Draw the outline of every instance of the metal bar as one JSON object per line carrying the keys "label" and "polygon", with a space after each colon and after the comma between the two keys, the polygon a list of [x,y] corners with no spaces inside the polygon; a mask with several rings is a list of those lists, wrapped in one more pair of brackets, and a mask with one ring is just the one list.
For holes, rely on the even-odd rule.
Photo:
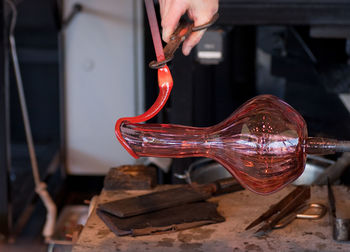
{"label": "metal bar", "polygon": [[157,61],[162,61],[165,59],[164,54],[162,43],[160,36],[160,34],[156,15],[153,0],[145,0],[146,11],[147,13],[148,18],[152,36],[154,47],[156,53]]}
{"label": "metal bar", "polygon": [[246,25],[346,25],[350,24],[350,3],[345,1],[337,3],[325,1],[311,3],[308,1],[303,1],[304,3],[297,1],[245,1],[220,1],[220,17],[217,24]]}
{"label": "metal bar", "polygon": [[9,207],[9,179],[8,181],[10,166],[10,148],[9,105],[9,91],[8,68],[8,52],[7,33],[8,31],[5,26],[5,1],[3,0],[0,3],[0,31],[1,29],[0,38],[0,111],[0,242],[7,239],[10,232],[11,224],[11,213]]}
{"label": "metal bar", "polygon": [[23,119],[26,138],[27,141],[30,158],[33,175],[34,181],[37,188],[40,183],[40,177],[35,150],[30,123],[26,102],[24,91],[22,78],[17,54],[15,38],[14,37],[14,30],[16,22],[17,16],[17,11],[14,4],[10,1],[8,2],[11,7],[12,11],[12,15],[10,27],[10,35],[9,39],[10,43],[10,49],[16,81],[22,114]]}
{"label": "metal bar", "polygon": [[63,29],[65,29],[72,21],[77,15],[78,14],[83,11],[83,5],[82,5],[78,3],[74,4],[74,5],[72,10],[65,21],[63,21]]}
{"label": "metal bar", "polygon": [[291,26],[289,29],[290,30],[292,34],[296,39],[297,40],[304,51],[310,59],[312,62],[312,63],[316,65],[318,63],[316,58],[315,56],[308,45],[306,43],[299,33],[297,32],[295,28]]}
{"label": "metal bar", "polygon": [[[65,73],[65,56],[64,52],[65,44],[65,31],[63,27],[58,32],[58,52],[59,84],[59,119],[60,123],[59,127],[60,137],[60,147],[59,145],[60,153],[60,161],[62,165],[61,168],[62,177],[65,177],[67,174],[67,145],[66,138],[67,140],[66,126],[65,128],[66,122],[65,116],[66,114],[66,103],[65,99],[66,95],[66,90],[65,85],[67,77]],[[63,0],[57,0],[57,14],[58,22],[63,24],[63,14],[64,4],[65,4]]]}
{"label": "metal bar", "polygon": [[29,153],[33,176],[35,184],[35,191],[40,197],[44,204],[47,211],[46,220],[43,231],[43,235],[46,239],[50,238],[54,231],[54,227],[56,219],[56,215],[57,211],[56,206],[46,189],[47,185],[40,180],[40,176],[36,153],[32,134],[26,101],[24,91],[21,73],[17,55],[16,44],[14,35],[14,31],[16,23],[17,17],[17,10],[15,4],[11,0],[7,0],[7,2],[11,8],[12,14],[10,26],[9,40],[10,44],[10,49],[17,87],[24,126],[26,139]]}

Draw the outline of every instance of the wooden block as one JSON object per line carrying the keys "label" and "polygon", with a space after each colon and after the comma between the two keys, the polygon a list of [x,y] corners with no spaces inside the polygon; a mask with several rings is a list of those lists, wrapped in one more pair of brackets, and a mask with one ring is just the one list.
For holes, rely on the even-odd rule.
{"label": "wooden block", "polygon": [[116,167],[110,169],[107,175],[104,180],[104,190],[118,190],[122,189],[131,190],[140,190],[149,189],[153,188],[156,184],[157,175],[156,174],[156,168],[142,165],[126,165],[122,166]]}

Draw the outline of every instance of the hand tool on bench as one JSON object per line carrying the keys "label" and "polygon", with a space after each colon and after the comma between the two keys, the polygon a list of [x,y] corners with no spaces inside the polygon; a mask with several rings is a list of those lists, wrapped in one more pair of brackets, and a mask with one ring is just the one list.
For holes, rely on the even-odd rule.
{"label": "hand tool on bench", "polygon": [[[281,228],[285,227],[295,219],[317,219],[322,218],[325,214],[327,209],[324,205],[320,204],[312,203],[306,203],[310,196],[310,187],[306,186],[299,186],[290,193],[279,202],[271,206],[268,210],[246,227],[246,231],[247,230],[261,223],[261,222],[265,222],[263,225],[255,234],[259,236],[264,235],[274,229]],[[317,213],[307,214],[311,209],[317,210]]]}
{"label": "hand tool on bench", "polygon": [[232,192],[243,189],[237,181],[233,177],[228,179],[222,179],[213,183],[201,185],[197,184],[187,185],[182,185],[178,187],[166,190],[154,192],[140,196],[123,199],[110,202],[99,205],[99,209],[103,211],[119,217],[128,217],[147,213],[163,209],[177,206],[189,203],[206,200],[212,196],[225,193]]}
{"label": "hand tool on bench", "polygon": [[336,212],[336,203],[334,194],[328,178],[327,185],[328,191],[329,209],[330,207],[329,213],[331,218],[331,222],[333,229],[333,239],[337,241],[349,241],[350,239],[350,219],[342,218],[338,218]]}

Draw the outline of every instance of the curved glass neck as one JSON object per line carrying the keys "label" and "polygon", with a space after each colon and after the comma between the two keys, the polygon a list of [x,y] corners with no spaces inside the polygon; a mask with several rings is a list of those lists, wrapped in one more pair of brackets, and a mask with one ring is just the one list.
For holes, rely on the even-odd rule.
{"label": "curved glass neck", "polygon": [[162,157],[179,158],[199,156],[206,156],[207,153],[205,144],[207,136],[204,132],[204,128],[187,127],[178,125],[154,124],[139,124],[123,123],[121,127],[122,136],[137,155],[142,156],[153,156]]}

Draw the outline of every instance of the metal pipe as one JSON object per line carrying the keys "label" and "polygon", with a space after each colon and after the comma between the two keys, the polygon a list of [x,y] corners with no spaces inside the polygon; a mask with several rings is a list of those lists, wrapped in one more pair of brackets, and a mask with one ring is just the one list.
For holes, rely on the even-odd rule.
{"label": "metal pipe", "polygon": [[43,231],[43,235],[48,239],[52,236],[56,219],[56,215],[57,211],[56,206],[54,202],[46,189],[46,183],[41,182],[37,160],[35,150],[30,123],[23,86],[23,81],[21,75],[20,68],[17,55],[16,44],[14,36],[14,30],[16,22],[17,16],[17,10],[15,4],[10,0],[6,0],[11,8],[12,12],[12,17],[10,27],[9,39],[11,56],[13,64],[18,92],[21,110],[23,119],[26,138],[28,148],[31,162],[32,172],[35,184],[35,192],[39,195],[45,206],[47,211],[47,215],[46,220]]}

